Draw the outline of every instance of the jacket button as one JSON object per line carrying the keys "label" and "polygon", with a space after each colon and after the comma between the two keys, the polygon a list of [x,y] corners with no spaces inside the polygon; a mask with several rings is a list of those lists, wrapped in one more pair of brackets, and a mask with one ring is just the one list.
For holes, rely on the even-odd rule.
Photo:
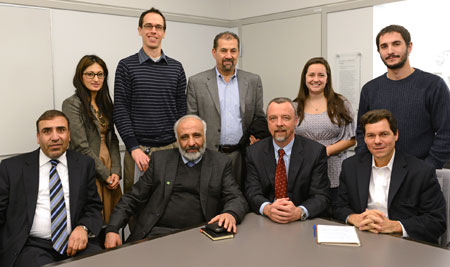
{"label": "jacket button", "polygon": [[218,129],[218,132],[221,132],[221,129]]}

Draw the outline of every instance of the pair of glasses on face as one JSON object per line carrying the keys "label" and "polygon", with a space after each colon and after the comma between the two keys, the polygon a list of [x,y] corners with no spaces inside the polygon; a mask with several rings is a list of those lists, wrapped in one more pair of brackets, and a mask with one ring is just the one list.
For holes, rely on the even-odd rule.
{"label": "pair of glasses on face", "polygon": [[102,72],[95,73],[93,72],[87,72],[83,74],[89,79],[93,79],[96,75],[98,78],[99,79],[103,79],[105,78],[105,74]]}
{"label": "pair of glasses on face", "polygon": [[164,30],[164,29],[163,25],[157,24],[158,25],[153,25],[149,23],[148,24],[144,24],[143,27],[146,30],[153,30],[151,29],[155,28],[155,30],[160,32]]}

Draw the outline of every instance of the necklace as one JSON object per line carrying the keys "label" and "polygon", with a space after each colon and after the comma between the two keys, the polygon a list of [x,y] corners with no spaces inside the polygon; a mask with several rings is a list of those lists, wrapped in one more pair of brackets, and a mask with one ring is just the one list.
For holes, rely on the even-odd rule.
{"label": "necklace", "polygon": [[322,105],[322,104],[320,101],[319,106],[315,106],[310,99],[309,102],[310,104],[316,112],[318,112]]}
{"label": "necklace", "polygon": [[106,125],[106,121],[102,114],[99,110],[96,110],[91,104],[91,107],[97,120],[102,127],[105,127]]}

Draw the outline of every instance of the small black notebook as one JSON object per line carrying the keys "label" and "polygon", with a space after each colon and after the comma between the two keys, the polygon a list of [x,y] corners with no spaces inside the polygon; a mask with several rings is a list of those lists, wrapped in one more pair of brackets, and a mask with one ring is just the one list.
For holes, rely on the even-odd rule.
{"label": "small black notebook", "polygon": [[234,238],[234,234],[230,232],[225,231],[220,233],[217,233],[205,227],[204,227],[200,229],[201,232],[212,240],[214,240],[214,241],[227,239]]}

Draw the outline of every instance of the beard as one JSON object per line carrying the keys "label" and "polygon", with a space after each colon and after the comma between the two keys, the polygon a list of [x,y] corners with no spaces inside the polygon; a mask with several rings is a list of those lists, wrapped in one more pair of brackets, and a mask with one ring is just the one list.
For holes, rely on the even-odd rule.
{"label": "beard", "polygon": [[[179,145],[179,149],[180,153],[183,157],[189,161],[195,161],[200,158],[204,154],[206,147],[206,143],[204,143],[201,147],[199,146],[194,146],[183,148]],[[198,151],[194,152],[189,152],[186,150],[190,150],[192,149],[196,149]]]}
{"label": "beard", "polygon": [[[226,59],[222,60],[222,67],[223,71],[232,71],[234,69],[235,65],[233,59]],[[231,65],[225,65],[226,62],[231,62]]]}
{"label": "beard", "polygon": [[279,129],[274,132],[274,137],[275,141],[279,142],[283,142],[287,140],[288,139],[288,135],[287,130],[283,129]]}
{"label": "beard", "polygon": [[406,50],[405,53],[402,55],[396,57],[400,57],[400,61],[397,63],[390,65],[385,61],[387,60],[382,59],[383,62],[388,69],[394,70],[402,68],[405,64],[408,58],[408,55]]}

